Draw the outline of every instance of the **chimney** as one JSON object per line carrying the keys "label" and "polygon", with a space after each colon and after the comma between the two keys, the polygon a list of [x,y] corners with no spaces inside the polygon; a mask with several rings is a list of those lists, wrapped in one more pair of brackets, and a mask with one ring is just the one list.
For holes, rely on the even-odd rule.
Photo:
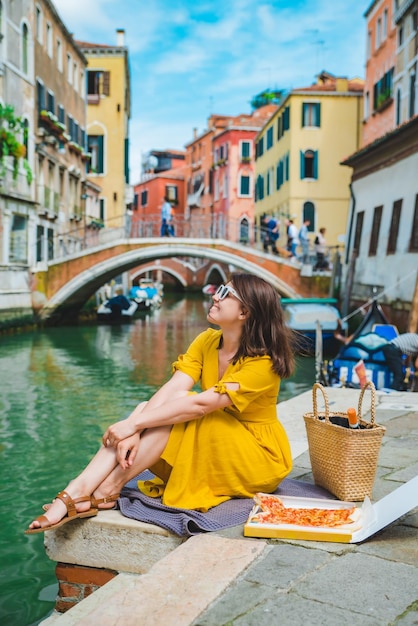
{"label": "chimney", "polygon": [[116,29],[117,39],[117,47],[124,47],[125,43],[124,44],[125,34],[125,30],[123,29]]}
{"label": "chimney", "polygon": [[195,126],[193,129],[193,139],[196,139],[198,135],[198,130]]}
{"label": "chimney", "polygon": [[346,92],[349,90],[348,87],[348,79],[344,77],[337,77],[336,80],[336,91],[339,92]]}

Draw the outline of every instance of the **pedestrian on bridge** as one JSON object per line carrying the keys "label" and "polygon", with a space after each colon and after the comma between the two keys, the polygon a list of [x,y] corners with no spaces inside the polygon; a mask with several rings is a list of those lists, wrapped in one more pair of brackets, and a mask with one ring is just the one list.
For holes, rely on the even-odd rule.
{"label": "pedestrian on bridge", "polygon": [[276,246],[276,243],[279,237],[280,231],[280,222],[276,219],[270,216],[266,215],[263,218],[263,248],[265,252],[268,252],[270,247],[273,254],[278,255],[279,253]]}
{"label": "pedestrian on bridge", "polygon": [[[72,520],[95,516],[99,509],[113,508],[124,485],[148,468],[156,477],[155,487],[164,505],[188,509],[204,511],[232,498],[252,498],[256,492],[273,492],[292,469],[292,457],[287,435],[277,416],[277,400],[281,379],[289,377],[294,369],[295,336],[285,323],[278,292],[264,280],[249,274],[233,273],[228,283],[219,287],[213,296],[206,320],[219,329],[211,327],[199,334],[186,351],[173,364],[173,376],[146,402],[141,402],[126,419],[109,426],[104,433],[102,446],[86,468],[60,492],[52,504],[44,506],[45,514],[33,520],[26,533],[35,533],[56,528]],[[138,481],[138,487],[151,496],[150,483]],[[203,391],[192,391],[199,382]]]}
{"label": "pedestrian on bridge", "polygon": [[174,236],[175,232],[174,233],[173,216],[173,209],[167,197],[165,197],[162,205],[161,212],[161,231],[159,235],[168,237],[170,236]]}
{"label": "pedestrian on bridge", "polygon": [[308,230],[311,223],[309,219],[305,219],[299,231],[299,241],[302,248],[302,262],[305,264],[309,262],[309,245],[310,243],[308,234],[309,230]]}

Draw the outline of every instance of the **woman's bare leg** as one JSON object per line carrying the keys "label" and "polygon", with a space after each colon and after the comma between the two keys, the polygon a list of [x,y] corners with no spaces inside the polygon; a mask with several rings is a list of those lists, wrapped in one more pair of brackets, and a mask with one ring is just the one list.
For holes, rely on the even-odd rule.
{"label": "woman's bare leg", "polygon": [[[102,447],[79,476],[70,482],[65,489],[72,499],[94,494],[97,499],[119,493],[125,483],[158,461],[168,441],[171,426],[167,426],[145,430],[140,436],[138,450],[132,465],[123,471],[116,459],[116,450],[112,447]],[[56,499],[51,505],[45,515],[53,525],[64,517],[67,511],[65,505],[60,499]],[[90,503],[87,501],[77,504],[77,511],[81,512],[90,509]],[[40,527],[40,523],[35,520],[29,525],[31,529]]]}

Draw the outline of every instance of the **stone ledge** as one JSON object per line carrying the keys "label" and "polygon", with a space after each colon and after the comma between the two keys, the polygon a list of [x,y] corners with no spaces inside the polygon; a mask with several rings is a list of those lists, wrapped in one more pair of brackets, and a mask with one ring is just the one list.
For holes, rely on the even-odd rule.
{"label": "stone ledge", "polygon": [[99,568],[105,568],[121,572],[141,574],[148,571],[153,565],[171,552],[183,542],[184,538],[179,537],[157,526],[144,523],[124,517],[118,510],[101,511],[96,517],[84,520],[76,520],[60,527],[56,530],[46,532],[44,542],[48,557],[53,561]]}
{"label": "stone ledge", "polygon": [[153,566],[147,573],[140,576],[131,574],[120,574],[62,616],[53,615],[42,622],[42,626],[50,626],[57,622],[60,626],[89,625],[99,623],[103,626],[113,626],[117,623],[126,626],[136,626],[141,623],[150,626],[188,626],[255,560],[269,547],[264,540],[234,539],[224,538],[214,534],[205,534],[192,537]]}

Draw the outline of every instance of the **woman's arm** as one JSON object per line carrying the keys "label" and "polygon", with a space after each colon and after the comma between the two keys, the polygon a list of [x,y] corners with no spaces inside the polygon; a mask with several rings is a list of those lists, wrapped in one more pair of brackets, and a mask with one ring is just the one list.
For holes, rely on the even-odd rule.
{"label": "woman's arm", "polygon": [[[181,390],[176,386],[169,385],[172,380],[167,383],[168,387],[164,392],[165,400],[157,405],[155,401],[151,407],[151,401],[141,408],[135,409],[127,419],[110,426],[103,435],[103,444],[115,446],[123,439],[148,428],[171,425],[198,419],[210,412],[233,404],[227,393],[218,393],[213,388],[197,394],[187,394],[187,390]],[[230,383],[226,386],[231,389],[236,389],[240,386],[236,383]],[[166,395],[167,390],[170,394]]]}
{"label": "woman's arm", "polygon": [[[158,391],[153,394],[146,404],[147,408],[154,408],[159,406],[172,398],[173,393],[184,391],[187,392],[191,390],[194,384],[194,381],[192,377],[179,370],[176,370],[168,381],[159,388]],[[131,414],[128,419],[136,413],[143,404],[140,404]]]}

